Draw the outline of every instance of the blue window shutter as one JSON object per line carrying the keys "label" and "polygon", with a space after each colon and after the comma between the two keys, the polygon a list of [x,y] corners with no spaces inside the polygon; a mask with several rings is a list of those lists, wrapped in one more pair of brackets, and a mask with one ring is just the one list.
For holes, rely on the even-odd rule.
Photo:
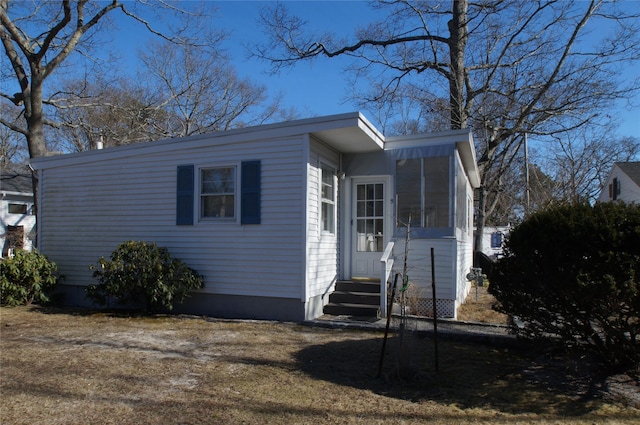
{"label": "blue window shutter", "polygon": [[177,166],[177,187],[176,210],[176,225],[193,225],[194,207],[194,166],[192,165]]}
{"label": "blue window shutter", "polygon": [[246,161],[241,163],[241,224],[260,224],[261,220],[261,161]]}

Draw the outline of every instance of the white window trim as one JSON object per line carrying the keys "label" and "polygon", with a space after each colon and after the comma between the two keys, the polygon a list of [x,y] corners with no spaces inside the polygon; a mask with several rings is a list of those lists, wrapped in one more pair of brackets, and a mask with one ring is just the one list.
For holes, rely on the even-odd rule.
{"label": "white window trim", "polygon": [[[318,184],[319,210],[319,220],[318,227],[320,235],[330,235],[335,236],[337,232],[337,208],[338,184],[337,167],[329,161],[327,161],[320,159],[318,170],[319,172]],[[333,200],[326,200],[323,196],[323,188],[324,184],[323,179],[323,170],[327,170],[331,171],[333,180]],[[332,205],[333,220],[332,221],[332,230],[324,230],[323,204],[326,203]]]}
{"label": "white window trim", "polygon": [[[239,185],[240,181],[240,163],[222,163],[220,164],[210,164],[199,166],[197,168],[197,212],[198,222],[203,223],[240,223],[240,189]],[[202,193],[202,170],[218,169],[221,168],[233,168],[234,172],[234,217],[202,217],[202,210],[203,206],[202,201],[204,195]]]}
{"label": "white window trim", "polygon": [[[29,203],[28,203],[17,201],[15,202],[9,201],[7,202],[7,206],[6,208],[7,214],[19,216],[24,216],[33,215],[33,205]],[[24,206],[27,212],[23,213],[14,213],[9,211],[12,205],[20,206]]]}

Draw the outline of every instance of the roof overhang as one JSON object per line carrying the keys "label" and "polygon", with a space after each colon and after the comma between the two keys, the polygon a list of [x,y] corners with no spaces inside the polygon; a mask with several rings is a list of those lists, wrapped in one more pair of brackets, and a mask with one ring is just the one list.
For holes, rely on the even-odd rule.
{"label": "roof overhang", "polygon": [[132,156],[148,152],[156,153],[197,148],[214,144],[227,144],[250,140],[267,140],[304,135],[309,135],[320,140],[337,151],[343,153],[362,153],[384,149],[384,136],[359,112],[319,117],[241,128],[220,132],[129,145],[98,150],[32,159],[31,163],[34,169],[41,169],[53,166],[57,167],[62,166]]}
{"label": "roof overhang", "polygon": [[462,161],[464,166],[467,171],[471,185],[475,189],[480,187],[481,181],[476,157],[474,141],[470,131],[468,134],[468,140],[462,141],[456,143]]}
{"label": "roof overhang", "polygon": [[386,148],[394,149],[406,147],[419,146],[427,146],[446,145],[454,144],[460,156],[463,165],[469,177],[470,183],[474,189],[480,187],[481,182],[476,159],[475,147],[473,137],[470,129],[462,129],[458,130],[451,130],[435,133],[427,133],[387,138],[386,144]]}
{"label": "roof overhang", "polygon": [[352,113],[339,116],[333,116],[333,120],[321,129],[310,132],[313,136],[321,140],[332,147],[339,152],[348,154],[369,152],[384,149],[384,137],[361,113]]}
{"label": "roof overhang", "polygon": [[27,197],[33,197],[33,192],[26,192],[6,191],[0,191],[0,195],[3,199],[6,196]]}

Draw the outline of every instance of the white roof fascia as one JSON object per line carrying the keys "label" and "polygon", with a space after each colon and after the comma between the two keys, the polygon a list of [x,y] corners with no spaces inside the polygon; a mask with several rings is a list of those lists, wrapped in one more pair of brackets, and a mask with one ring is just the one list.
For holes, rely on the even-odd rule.
{"label": "white roof fascia", "polygon": [[156,153],[169,152],[176,150],[196,149],[204,146],[223,145],[254,140],[266,140],[313,134],[338,150],[345,149],[350,152],[361,152],[382,149],[384,142],[384,136],[359,112],[349,113],[291,121],[236,129],[225,131],[157,141],[145,142],[129,145],[55,156],[37,158],[32,160],[33,169],[41,169],[101,161],[128,157],[148,153]]}
{"label": "white roof fascia", "polygon": [[0,193],[4,196],[14,196],[31,197],[33,196],[33,192],[24,192],[6,191],[1,191]]}
{"label": "white roof fascia", "polygon": [[414,147],[446,144],[451,143],[456,143],[462,140],[469,140],[471,137],[471,133],[470,129],[461,129],[459,130],[450,130],[433,133],[424,133],[400,136],[388,137],[385,144],[385,149],[395,149],[407,147]]}

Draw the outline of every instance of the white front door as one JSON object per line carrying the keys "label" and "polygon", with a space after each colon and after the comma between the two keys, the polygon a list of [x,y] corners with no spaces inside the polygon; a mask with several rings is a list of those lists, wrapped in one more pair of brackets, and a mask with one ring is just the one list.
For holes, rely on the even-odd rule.
{"label": "white front door", "polygon": [[388,213],[387,202],[387,178],[366,178],[358,179],[354,178],[352,182],[351,233],[351,278],[380,278],[380,259],[388,239],[386,222],[385,217]]}

